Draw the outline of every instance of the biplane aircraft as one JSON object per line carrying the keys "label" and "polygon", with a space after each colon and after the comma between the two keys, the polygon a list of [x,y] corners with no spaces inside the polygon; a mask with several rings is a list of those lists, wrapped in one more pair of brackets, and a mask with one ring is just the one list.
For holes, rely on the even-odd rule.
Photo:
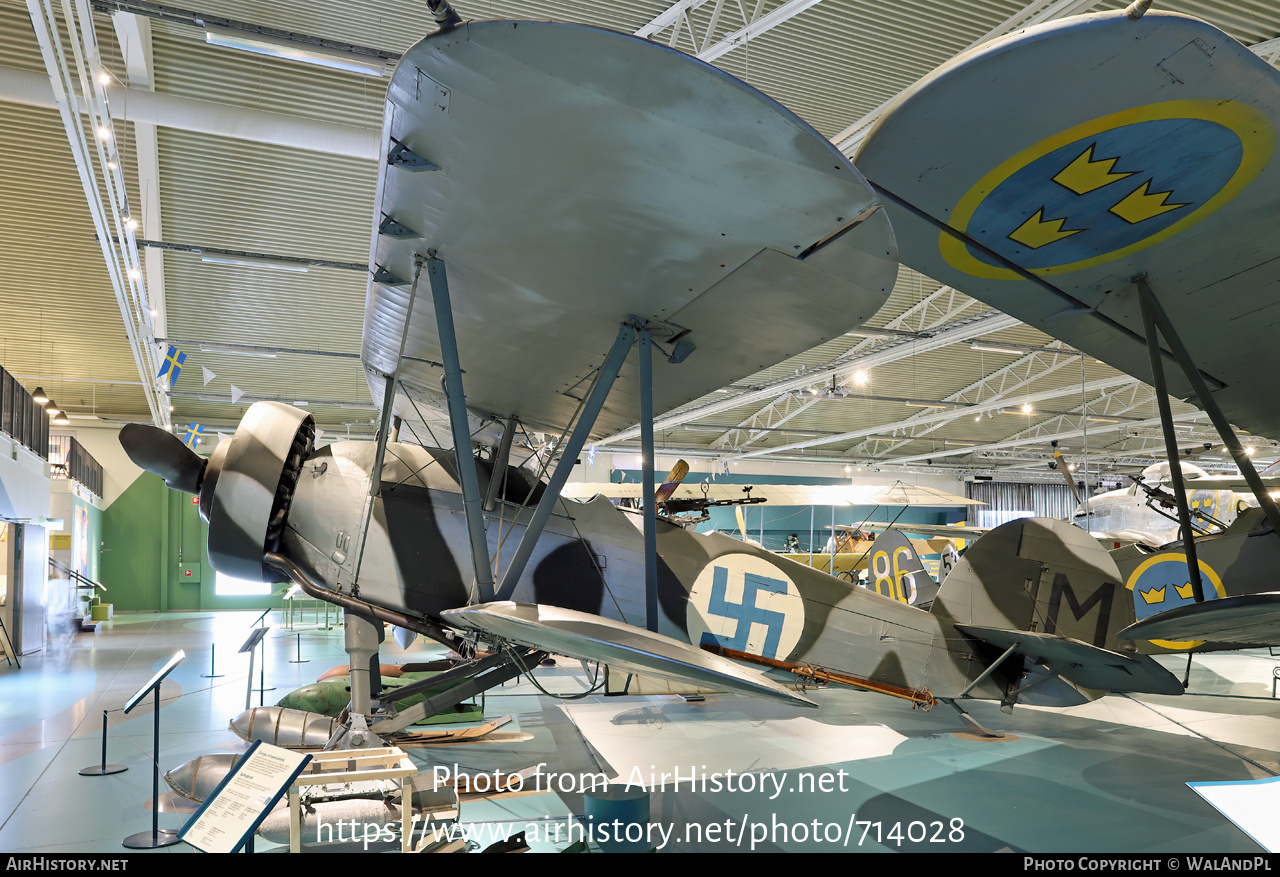
{"label": "biplane aircraft", "polygon": [[[1136,2],[1124,11],[1080,16],[1025,29],[965,53],[918,82],[889,108],[857,152],[855,162],[887,204],[904,262],[1156,387],[1182,534],[1194,532],[1166,398],[1170,394],[1193,401],[1207,412],[1261,507],[1241,514],[1222,534],[1194,539],[1141,559],[1125,579],[1140,618],[1222,596],[1269,613],[1276,604],[1259,591],[1271,590],[1280,556],[1280,514],[1230,426],[1280,438],[1280,397],[1273,391],[1280,355],[1273,336],[1280,305],[1280,250],[1275,221],[1280,211],[1280,163],[1274,159],[1280,112],[1280,72],[1221,31],[1186,15],[1143,11],[1150,3]],[[1207,604],[1186,611],[1202,620],[1216,611]],[[1214,624],[1212,639],[1243,636]]]}
{"label": "biplane aircraft", "polygon": [[[968,549],[926,612],[723,535],[703,536],[598,499],[577,503],[559,494],[586,441],[684,403],[863,323],[888,296],[898,267],[894,235],[881,202],[847,158],[793,113],[724,72],[662,45],[573,23],[442,19],[442,27],[405,53],[389,84],[362,357],[383,420],[379,440],[314,446],[314,423],[305,410],[259,401],[206,461],[161,429],[130,425],[120,437],[134,461],[197,498],[209,526],[209,558],[215,569],[242,578],[289,581],[346,609],[352,703],[343,746],[361,745],[521,673],[553,653],[804,705],[811,700],[764,674],[844,683],[931,706],[967,698],[1056,705],[1080,704],[1109,691],[1180,693],[1177,678],[1114,634],[1135,618],[1112,558],[1088,535],[1066,523],[1031,519],[1001,526]],[[491,653],[431,681],[461,683],[394,716],[374,714],[382,621],[455,646],[478,643]],[[558,462],[546,480],[510,462],[511,439],[520,428],[562,434]],[[446,414],[453,451],[391,438],[434,427]],[[475,454],[471,433],[495,422],[503,427],[496,445]],[[652,467],[652,435],[643,442]]]}
{"label": "biplane aircraft", "polygon": [[[751,542],[743,510],[744,506],[768,503],[777,506],[871,506],[873,515],[879,507],[956,507],[984,505],[981,501],[899,481],[891,486],[787,484],[752,485],[699,483],[689,484],[683,481],[689,466],[681,459],[655,494],[656,510],[670,521],[688,527],[710,520],[710,508],[735,506],[739,537]],[[790,559],[864,585],[913,605],[930,602],[941,571],[942,559],[924,563],[920,557],[930,555],[948,559],[955,554],[954,539],[943,537],[921,540],[906,539],[892,530],[876,535],[865,527],[846,525],[823,525],[823,531],[832,531],[825,550],[804,551],[793,547],[785,552]],[[636,482],[569,482],[561,495],[584,500],[597,495],[632,502],[641,499],[644,487]]]}

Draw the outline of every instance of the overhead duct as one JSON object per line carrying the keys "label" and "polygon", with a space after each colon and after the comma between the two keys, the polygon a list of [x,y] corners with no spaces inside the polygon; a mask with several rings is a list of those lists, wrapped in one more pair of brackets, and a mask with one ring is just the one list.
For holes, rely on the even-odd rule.
{"label": "overhead duct", "polygon": [[[375,161],[380,153],[381,132],[379,128],[366,128],[314,120],[125,87],[107,87],[107,93],[113,120],[140,123],[212,135]],[[0,100],[50,109],[57,108],[49,78],[46,74],[0,67]]]}

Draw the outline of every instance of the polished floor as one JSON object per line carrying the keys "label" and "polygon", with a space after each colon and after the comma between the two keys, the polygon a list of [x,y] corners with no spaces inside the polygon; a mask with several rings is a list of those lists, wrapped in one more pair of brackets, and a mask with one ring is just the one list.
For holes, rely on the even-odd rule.
{"label": "polished floor", "polygon": [[[650,789],[650,840],[664,852],[732,849],[772,851],[1258,852],[1259,846],[1186,786],[1186,782],[1260,779],[1280,774],[1280,701],[1272,699],[1273,658],[1265,651],[1196,657],[1188,694],[1180,697],[1107,697],[1084,707],[1063,710],[1018,708],[1008,717],[988,703],[973,706],[977,719],[1010,735],[1000,742],[975,740],[945,705],[925,713],[880,695],[836,689],[814,692],[819,711],[786,708],[741,697],[710,695],[700,704],[669,696],[552,700],[524,680],[488,693],[485,716],[513,715],[511,727],[527,740],[413,750],[418,764],[507,771],[540,765],[552,778],[549,792],[463,803],[459,818],[481,845],[524,829],[535,852],[566,848],[569,822],[584,812],[586,794],[605,779],[643,781]],[[120,711],[126,700],[180,649],[187,655],[162,686],[160,766],[165,771],[200,754],[244,749],[227,723],[245,707],[247,656],[235,654],[257,615],[246,613],[122,614],[94,634],[80,634],[25,658],[21,670],[0,663],[0,852],[118,852],[124,837],[150,828],[152,716],[150,699],[126,716]],[[272,613],[265,672],[267,704],[345,660],[341,627],[288,631],[281,613]],[[537,670],[541,687],[566,694],[582,693],[587,680],[578,662]],[[76,771],[99,762],[103,709],[109,717],[108,761],[130,768],[112,777],[80,777]],[[162,785],[160,827],[179,828],[192,810]],[[388,663],[424,659],[434,647],[415,646],[406,654],[388,639],[381,658]],[[212,646],[221,678],[209,679]],[[1181,676],[1185,658],[1164,659]],[[190,851],[181,843],[162,852]]]}

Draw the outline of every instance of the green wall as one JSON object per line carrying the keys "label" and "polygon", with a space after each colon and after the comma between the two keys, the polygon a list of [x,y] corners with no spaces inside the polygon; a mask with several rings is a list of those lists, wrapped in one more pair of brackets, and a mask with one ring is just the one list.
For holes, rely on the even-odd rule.
{"label": "green wall", "polygon": [[[64,532],[71,532],[73,537],[72,567],[92,580],[100,582],[101,562],[101,548],[103,511],[80,497],[72,495],[72,517],[64,523]],[[80,562],[75,545],[75,526],[76,516],[82,512],[87,523],[86,554],[84,560],[84,570],[80,569]]]}
{"label": "green wall", "polygon": [[[283,606],[280,596],[215,597],[215,576],[207,557],[208,526],[199,517],[198,506],[192,502],[193,496],[168,489],[157,475],[145,474],[138,478],[103,512],[100,580],[108,589],[107,599],[118,610],[166,611],[249,610]],[[191,568],[192,576],[182,575],[185,568]]]}

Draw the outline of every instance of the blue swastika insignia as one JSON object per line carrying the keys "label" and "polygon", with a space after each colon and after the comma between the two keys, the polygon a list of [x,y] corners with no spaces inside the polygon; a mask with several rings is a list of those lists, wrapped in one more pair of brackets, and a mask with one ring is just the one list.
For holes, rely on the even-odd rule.
{"label": "blue swastika insignia", "polygon": [[713,570],[712,588],[708,608],[710,614],[737,621],[733,637],[718,636],[710,632],[703,633],[701,642],[714,644],[739,651],[749,651],[748,642],[753,624],[760,624],[766,627],[767,634],[761,654],[770,657],[777,657],[784,624],[786,619],[783,613],[760,608],[756,604],[756,595],[761,592],[786,595],[788,582],[748,572],[744,573],[743,603],[734,603],[727,601],[728,569],[717,565]]}

